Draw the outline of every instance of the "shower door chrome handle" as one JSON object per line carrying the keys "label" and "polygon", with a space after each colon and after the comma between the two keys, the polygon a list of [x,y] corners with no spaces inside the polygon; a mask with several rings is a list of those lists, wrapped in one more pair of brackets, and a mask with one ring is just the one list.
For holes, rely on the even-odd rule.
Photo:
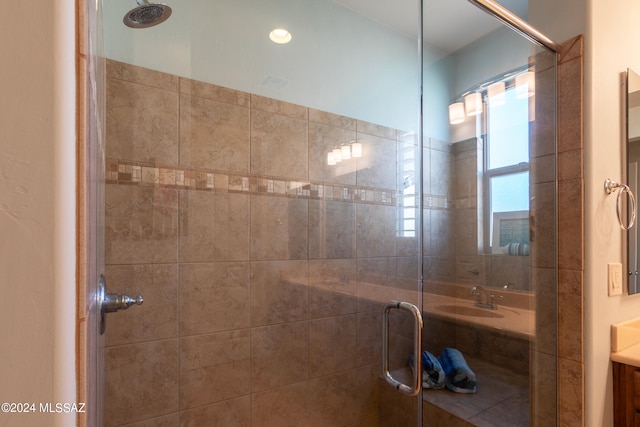
{"label": "shower door chrome handle", "polygon": [[101,273],[98,283],[98,290],[97,301],[100,312],[100,335],[104,334],[106,327],[106,314],[109,313],[127,309],[132,305],[140,305],[144,303],[143,296],[139,293],[134,299],[124,294],[112,294],[106,293],[106,278]]}
{"label": "shower door chrome handle", "polygon": [[[383,311],[382,328],[382,362],[383,376],[386,382],[401,392],[410,396],[415,396],[420,392],[422,383],[422,336],[423,322],[420,310],[414,305],[407,302],[392,301],[385,305]],[[389,314],[392,309],[399,309],[411,313],[414,318],[414,366],[411,386],[394,379],[389,369]]]}

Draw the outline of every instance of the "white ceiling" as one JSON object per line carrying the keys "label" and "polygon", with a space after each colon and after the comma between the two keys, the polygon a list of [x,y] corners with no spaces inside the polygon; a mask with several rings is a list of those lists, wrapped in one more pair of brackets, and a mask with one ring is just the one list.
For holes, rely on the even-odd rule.
{"label": "white ceiling", "polygon": [[[470,7],[469,0],[424,0],[424,42],[448,53],[454,52],[475,40],[498,28],[500,24],[494,19],[481,18],[487,14],[474,7]],[[403,33],[415,37],[416,22],[418,18],[417,0],[333,0],[338,3],[372,19],[382,23]],[[500,3],[515,14],[526,20],[528,12],[528,0],[502,0]]]}

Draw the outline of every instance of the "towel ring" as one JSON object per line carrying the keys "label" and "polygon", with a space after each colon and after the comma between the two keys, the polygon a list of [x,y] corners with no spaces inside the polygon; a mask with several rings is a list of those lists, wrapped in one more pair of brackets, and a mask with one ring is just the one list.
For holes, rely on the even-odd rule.
{"label": "towel ring", "polygon": [[[631,229],[635,223],[636,217],[637,207],[634,195],[629,186],[625,184],[620,184],[610,179],[606,179],[604,184],[605,192],[609,195],[618,189],[618,193],[616,201],[616,212],[618,220],[622,229],[627,230]],[[631,210],[628,226],[624,224],[620,212],[621,197],[623,193],[627,193],[630,202]]]}

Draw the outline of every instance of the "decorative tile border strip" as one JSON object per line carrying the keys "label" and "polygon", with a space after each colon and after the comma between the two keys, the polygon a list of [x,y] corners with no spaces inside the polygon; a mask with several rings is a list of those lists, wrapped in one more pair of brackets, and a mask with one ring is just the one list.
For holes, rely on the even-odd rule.
{"label": "decorative tile border strip", "polygon": [[[106,159],[105,180],[107,184],[138,185],[157,185],[170,188],[229,193],[241,193],[310,199],[339,201],[388,206],[417,207],[418,201],[416,195],[404,195],[392,189],[375,188],[332,183],[291,180],[282,178],[261,176],[253,174],[236,174],[212,170],[164,166],[112,159]],[[449,201],[445,196],[425,195],[425,209],[448,209]]]}
{"label": "decorative tile border strip", "polygon": [[453,200],[453,208],[458,209],[465,209],[476,208],[477,206],[477,197],[473,196],[469,196],[471,197],[460,198]]}
{"label": "decorative tile border strip", "polygon": [[450,201],[445,196],[425,194],[424,197],[424,209],[449,209],[450,205]]}

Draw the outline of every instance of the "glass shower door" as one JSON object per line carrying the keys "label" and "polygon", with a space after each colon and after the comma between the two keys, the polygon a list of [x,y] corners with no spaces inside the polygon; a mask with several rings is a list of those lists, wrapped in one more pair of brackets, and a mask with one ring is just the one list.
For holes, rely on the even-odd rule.
{"label": "glass shower door", "polygon": [[[449,20],[439,1],[424,1],[424,183],[424,300],[423,311],[425,326],[422,348],[438,360],[426,368],[430,386],[424,390],[423,426],[501,426],[556,425],[556,373],[557,287],[555,219],[556,206],[555,141],[555,53],[533,43],[466,2],[460,2],[460,11]],[[469,28],[457,37],[443,38],[439,30],[441,21],[454,28]],[[527,1],[510,1],[510,9],[526,20],[528,11]],[[439,377],[438,371],[458,375]]]}
{"label": "glass shower door", "polygon": [[[363,7],[356,2],[319,0],[225,1],[197,0],[174,2],[170,18],[156,26],[137,30],[123,25],[123,17],[133,6],[129,0],[104,1],[103,27],[106,62],[106,124],[105,257],[107,279],[119,292],[145,295],[144,305],[110,318],[106,336],[105,425],[140,423],[171,425],[270,426],[417,426],[422,397],[405,397],[381,380],[382,308],[391,300],[406,301],[420,307],[420,151],[419,2],[411,1]],[[389,319],[389,367],[397,376],[411,376],[408,358],[413,351],[413,319],[405,313],[392,312]]]}

